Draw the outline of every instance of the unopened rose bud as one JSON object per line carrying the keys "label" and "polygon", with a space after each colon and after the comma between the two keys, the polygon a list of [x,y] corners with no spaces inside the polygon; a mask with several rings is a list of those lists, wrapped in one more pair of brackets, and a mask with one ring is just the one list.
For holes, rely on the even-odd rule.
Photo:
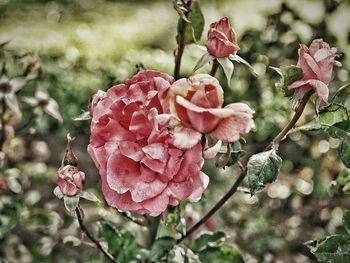
{"label": "unopened rose bud", "polygon": [[74,196],[80,194],[83,189],[83,187],[85,179],[85,173],[81,171],[76,167],[71,165],[66,165],[58,170],[57,184],[63,195],[68,196]]}
{"label": "unopened rose bud", "polygon": [[220,58],[227,57],[232,54],[234,55],[239,49],[236,38],[235,33],[230,25],[227,17],[223,17],[218,21],[211,24],[208,33],[208,38],[206,46],[209,54],[215,57]]}

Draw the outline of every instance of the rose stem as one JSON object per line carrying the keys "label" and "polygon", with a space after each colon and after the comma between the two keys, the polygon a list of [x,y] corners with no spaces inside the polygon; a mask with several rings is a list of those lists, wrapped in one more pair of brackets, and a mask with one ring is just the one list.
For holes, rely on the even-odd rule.
{"label": "rose stem", "polygon": [[[187,25],[188,24],[185,20],[181,19],[180,23],[183,24],[181,25],[179,35],[180,35],[179,42],[177,49],[175,52],[175,59],[174,78],[177,79],[178,79],[180,74],[180,70],[182,57],[185,47],[186,43],[185,42],[186,33]],[[185,13],[186,18],[187,18],[191,8],[192,2],[192,0],[189,0],[187,4],[182,1],[182,2],[186,7],[187,11]]]}
{"label": "rose stem", "polygon": [[147,248],[151,248],[156,238],[156,236],[158,228],[160,221],[161,216],[157,216],[159,217],[149,217],[150,224],[149,227],[149,232],[148,237],[146,241],[146,246]]}
{"label": "rose stem", "polygon": [[272,141],[265,149],[265,151],[269,150],[272,147],[276,149],[278,149],[279,144],[285,137],[294,126],[297,122],[301,116],[309,99],[312,94],[312,92],[308,92],[303,98],[295,112],[294,116],[293,117],[290,121],[284,128]]}
{"label": "rose stem", "polygon": [[219,66],[219,63],[216,58],[215,60],[214,58],[212,66],[210,73],[211,76],[215,77],[217,71]]}
{"label": "rose stem", "polygon": [[96,246],[106,257],[114,263],[118,263],[114,257],[107,251],[103,248],[99,241],[89,232],[87,228],[84,224],[81,213],[81,209],[80,206],[78,206],[75,211],[76,213],[79,225],[82,231]]}
{"label": "rose stem", "polygon": [[[215,204],[213,208],[208,211],[206,215],[205,215],[194,225],[188,230],[184,236],[177,240],[177,243],[180,243],[194,232],[203,224],[222,207],[237,190],[239,186],[247,174],[246,166],[238,162],[238,164],[241,170],[241,173],[239,177],[227,193]],[[276,136],[265,150],[265,151],[273,147],[277,148],[279,144],[294,126],[301,116],[310,97],[312,93],[310,92],[304,96],[301,102],[296,110],[294,115],[290,122],[286,125],[284,129]]]}

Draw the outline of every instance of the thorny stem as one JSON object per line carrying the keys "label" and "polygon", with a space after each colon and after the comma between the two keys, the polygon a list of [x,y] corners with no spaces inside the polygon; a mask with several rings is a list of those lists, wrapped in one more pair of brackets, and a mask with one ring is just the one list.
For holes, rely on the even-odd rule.
{"label": "thorny stem", "polygon": [[103,248],[100,242],[92,235],[84,224],[82,217],[81,210],[80,206],[78,206],[75,211],[76,213],[79,225],[82,231],[96,246],[108,259],[114,263],[118,263],[114,257],[107,251]]}
{"label": "thorny stem", "polygon": [[[177,240],[178,244],[188,237],[194,232],[203,224],[223,206],[231,197],[238,190],[239,186],[247,175],[247,167],[240,162],[237,163],[241,171],[240,175],[230,189],[203,217],[194,225],[188,230],[184,236]],[[301,116],[310,97],[312,93],[310,92],[305,95],[295,112],[295,114],[291,120],[280,133],[276,136],[265,150],[266,151],[272,147],[277,149],[279,144],[293,127],[297,122]],[[216,74],[212,75],[213,76]]]}
{"label": "thorny stem", "polygon": [[[177,79],[178,79],[180,74],[180,70],[182,57],[185,47],[186,43],[185,41],[188,22],[184,21],[186,20],[181,19],[180,23],[182,24],[180,28],[181,31],[179,33],[179,43],[176,51],[175,52],[175,59],[174,78]],[[187,18],[190,11],[192,3],[192,1],[191,0],[186,3],[182,3],[186,6],[187,12],[185,12],[185,15]]]}
{"label": "thorny stem", "polygon": [[219,63],[216,58],[215,60],[214,58],[212,66],[210,73],[211,76],[215,77],[217,71],[219,66]]}

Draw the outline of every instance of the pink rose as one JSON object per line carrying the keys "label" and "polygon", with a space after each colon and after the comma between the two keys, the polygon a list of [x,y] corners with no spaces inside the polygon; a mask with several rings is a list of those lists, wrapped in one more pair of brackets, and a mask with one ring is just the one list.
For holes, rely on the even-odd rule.
{"label": "pink rose", "polygon": [[168,205],[178,205],[181,200],[188,199],[192,201],[198,201],[208,183],[208,177],[200,171],[203,165],[202,148],[199,142],[189,149],[185,150],[174,146],[174,138],[166,124],[169,119],[169,106],[167,102],[168,93],[171,85],[174,81],[173,77],[154,71],[142,71],[123,84],[112,87],[105,93],[98,92],[98,97],[93,99],[90,108],[92,117],[90,143],[88,147],[88,151],[101,175],[103,193],[109,205],[124,211],[129,211],[156,216],[165,211]]}
{"label": "pink rose", "polygon": [[[169,98],[171,111],[179,118],[184,127],[191,128],[198,133],[203,133],[210,134],[214,139],[226,142],[231,142],[238,141],[241,134],[245,134],[249,132],[254,124],[252,120],[254,112],[248,105],[241,103],[233,103],[222,108],[224,99],[223,94],[223,90],[216,78],[206,74],[197,74],[186,79],[184,78],[174,82],[170,89]],[[196,141],[192,141],[192,143],[184,146],[191,147],[200,140],[200,135]],[[217,143],[216,152],[220,149],[221,144]],[[209,155],[214,157],[215,153]],[[196,136],[192,135],[193,139]]]}
{"label": "pink rose", "polygon": [[329,93],[328,86],[330,82],[332,77],[332,73],[334,64],[340,65],[341,64],[334,59],[337,57],[337,48],[330,48],[329,44],[325,42],[321,39],[314,39],[309,48],[305,45],[301,43],[299,50],[299,58],[297,66],[301,68],[303,75],[302,79],[293,83],[288,86],[288,89],[297,89],[295,92],[293,97],[294,105],[307,93],[313,89],[318,97],[316,105],[318,110],[321,100],[327,102]]}
{"label": "pink rose", "polygon": [[63,195],[68,196],[75,196],[81,193],[84,184],[85,176],[84,172],[80,171],[76,166],[69,165],[66,165],[58,170],[57,184]]}
{"label": "pink rose", "polygon": [[223,17],[218,21],[211,24],[208,33],[208,38],[206,46],[209,54],[213,56],[218,58],[227,57],[232,54],[234,55],[239,49],[234,31],[230,25],[227,17]]}

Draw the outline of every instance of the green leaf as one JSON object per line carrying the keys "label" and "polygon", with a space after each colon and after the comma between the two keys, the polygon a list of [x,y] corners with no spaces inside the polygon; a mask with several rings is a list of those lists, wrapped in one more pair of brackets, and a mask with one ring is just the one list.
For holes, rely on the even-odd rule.
{"label": "green leaf", "polygon": [[325,129],[330,136],[337,138],[342,138],[346,135],[349,128],[349,117],[347,109],[343,106],[338,104],[332,104],[328,106],[321,109],[319,114],[320,118],[320,122],[321,126]]}
{"label": "green leaf", "polygon": [[256,154],[250,157],[247,166],[247,172],[250,191],[252,195],[259,191],[263,189],[265,185],[272,182],[276,179],[282,164],[282,159],[277,155],[275,150],[273,149],[268,151]]}
{"label": "green leaf", "polygon": [[200,236],[194,241],[192,243],[189,247],[194,251],[197,252],[204,250],[211,247],[217,247],[221,245],[225,242],[226,238],[225,233],[221,232],[217,232],[213,233],[205,233]]}
{"label": "green leaf", "polygon": [[198,255],[194,254],[194,252],[188,248],[176,245],[169,253],[167,258],[167,262],[170,263],[185,263],[183,262],[192,263],[201,263],[201,261],[199,259]]}
{"label": "green leaf", "polygon": [[204,66],[208,63],[212,61],[213,61],[214,57],[209,54],[210,53],[205,53],[198,61],[192,72],[192,75],[196,71]]}
{"label": "green leaf", "polygon": [[227,262],[234,263],[244,263],[244,260],[240,252],[235,248],[229,245],[225,244],[218,247],[213,248],[209,248],[199,253],[199,256],[202,263],[229,263]]}
{"label": "green leaf", "polygon": [[235,61],[239,63],[241,63],[248,67],[250,70],[254,75],[254,76],[258,76],[259,75],[251,65],[245,60],[241,57],[236,54],[237,55],[230,55],[229,58],[230,60]]}
{"label": "green leaf", "polygon": [[167,237],[162,237],[158,239],[153,243],[149,256],[149,261],[154,262],[160,262],[162,258],[166,256],[171,249],[173,248],[176,243],[176,241],[174,238],[166,236]]}
{"label": "green leaf", "polygon": [[227,58],[217,58],[218,61],[221,66],[222,67],[228,82],[228,86],[230,86],[230,83],[234,69],[234,66],[232,62]]}
{"label": "green leaf", "polygon": [[185,44],[196,43],[201,37],[204,27],[204,17],[199,4],[196,0],[192,4],[191,10],[188,14],[187,18],[189,22],[189,23],[184,20],[184,19],[180,17],[178,21],[178,25],[177,28],[178,33],[176,37],[177,43],[181,42],[180,41],[180,36],[184,29],[184,25],[186,24],[185,29],[186,27],[185,38]]}
{"label": "green leaf", "polygon": [[350,210],[345,210],[347,211],[344,211],[343,219],[343,223],[344,227],[350,236]]}
{"label": "green leaf", "polygon": [[342,161],[347,168],[350,168],[350,136],[346,136],[348,137],[345,137],[342,143],[340,151],[340,157]]}
{"label": "green leaf", "polygon": [[342,235],[332,235],[320,240],[314,240],[306,242],[305,245],[307,245],[312,253],[316,256],[318,260],[322,262],[339,263],[350,262],[350,237]]}
{"label": "green leaf", "polygon": [[286,96],[290,96],[294,93],[293,92],[292,90],[288,90],[288,85],[289,85],[296,81],[301,79],[303,75],[302,74],[302,69],[296,66],[286,66],[278,68],[274,67],[269,67],[272,69],[276,71],[281,77],[280,81],[274,85],[276,86],[276,87],[282,90],[285,95]]}
{"label": "green leaf", "polygon": [[[123,263],[127,263],[140,257],[140,247],[135,240],[131,233],[123,230],[120,231],[110,224],[106,223],[101,223],[98,233],[99,237],[104,239],[108,246],[108,251],[115,257],[118,262]],[[105,262],[110,262],[106,257]]]}
{"label": "green leaf", "polygon": [[321,125],[319,120],[317,117],[309,122],[301,126],[299,126],[295,128],[293,128],[289,134],[294,132],[301,131],[315,131],[321,129]]}

